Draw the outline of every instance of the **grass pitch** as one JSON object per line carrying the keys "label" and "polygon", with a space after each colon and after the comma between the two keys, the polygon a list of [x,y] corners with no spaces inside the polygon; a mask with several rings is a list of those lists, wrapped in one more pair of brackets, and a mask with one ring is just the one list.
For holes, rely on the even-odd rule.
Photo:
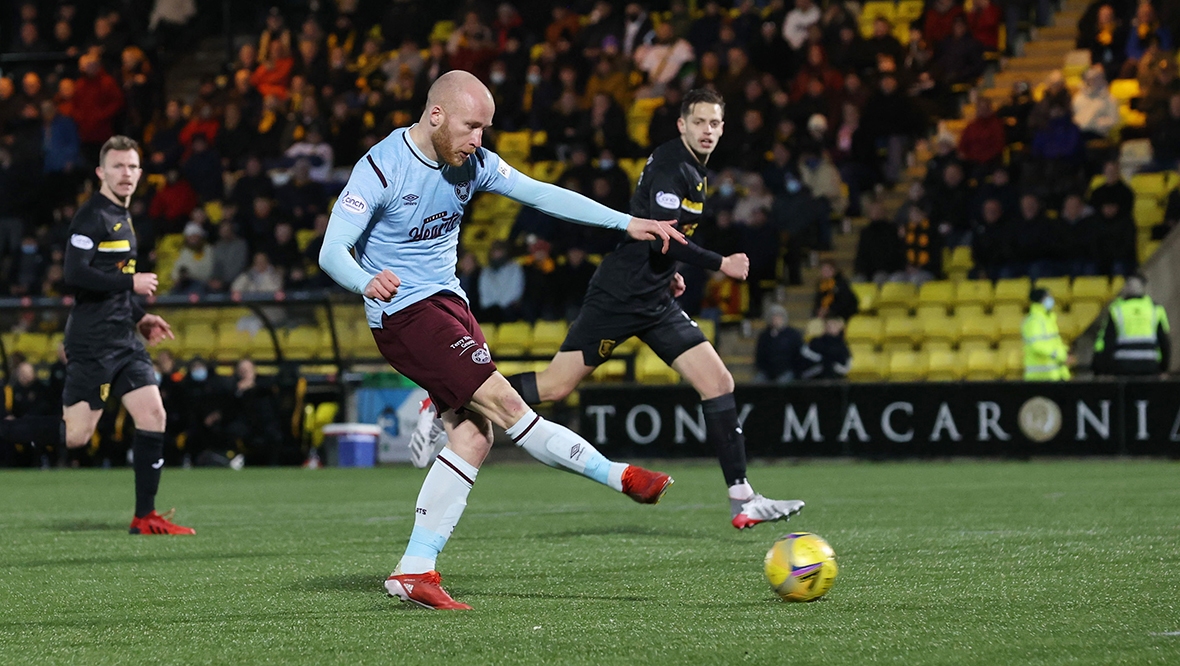
{"label": "grass pitch", "polygon": [[[1180,663],[1180,465],[1155,462],[814,464],[753,467],[754,486],[775,498],[801,497],[809,506],[796,520],[739,533],[731,527],[720,474],[714,462],[660,464],[678,481],[658,507],[640,506],[591,482],[530,463],[495,464],[484,467],[466,512],[440,563],[447,589],[477,610],[465,613],[429,612],[386,598],[381,585],[405,546],[422,472],[406,468],[307,471],[298,469],[168,470],[164,476],[160,507],[178,506],[178,522],[198,528],[197,537],[134,537],[126,534],[132,501],[131,471],[0,471],[0,663],[446,663],[857,664],[872,662],[949,664]],[[827,598],[812,604],[785,604],[774,598],[761,573],[761,558],[776,536],[790,530],[819,532],[835,547],[841,572]]]}

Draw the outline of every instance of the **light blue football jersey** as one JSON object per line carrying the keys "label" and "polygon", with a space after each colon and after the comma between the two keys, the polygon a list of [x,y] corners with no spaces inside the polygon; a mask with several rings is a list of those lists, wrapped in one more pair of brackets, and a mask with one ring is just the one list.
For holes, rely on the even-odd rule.
{"label": "light blue football jersey", "polygon": [[407,128],[399,128],[373,147],[354,167],[348,182],[338,198],[332,213],[333,220],[341,219],[363,230],[354,250],[360,267],[371,276],[390,268],[401,280],[398,294],[388,303],[365,297],[367,319],[370,327],[380,327],[382,314],[392,314],[441,291],[450,291],[466,299],[456,274],[457,248],[464,209],[476,192],[486,191],[506,195],[513,190],[520,174],[493,152],[481,148],[459,167],[434,162],[423,155],[407,134]]}

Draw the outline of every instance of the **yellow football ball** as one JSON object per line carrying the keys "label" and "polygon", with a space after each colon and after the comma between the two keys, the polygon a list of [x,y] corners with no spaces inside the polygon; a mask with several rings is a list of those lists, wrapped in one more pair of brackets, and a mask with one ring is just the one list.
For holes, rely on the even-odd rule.
{"label": "yellow football ball", "polygon": [[774,592],[785,601],[798,602],[812,601],[820,598],[831,588],[838,571],[834,551],[824,539],[814,534],[801,532],[788,534],[779,538],[768,551],[764,563],[765,574]]}

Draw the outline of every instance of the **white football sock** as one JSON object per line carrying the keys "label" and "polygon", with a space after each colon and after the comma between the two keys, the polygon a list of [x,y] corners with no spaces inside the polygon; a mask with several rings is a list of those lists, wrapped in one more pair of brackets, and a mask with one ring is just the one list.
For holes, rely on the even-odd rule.
{"label": "white football sock", "polygon": [[617,491],[622,491],[622,475],[628,464],[613,462],[606,458],[584,439],[564,426],[543,419],[530,409],[518,422],[508,428],[506,432],[515,443],[544,464],[576,473],[608,486]]}
{"label": "white football sock", "polygon": [[728,491],[728,495],[731,500],[739,500],[743,501],[751,499],[754,495],[754,491],[748,481],[744,480],[729,487]]}
{"label": "white football sock", "polygon": [[435,569],[436,558],[445,545],[466,507],[467,498],[478,473],[478,469],[465,461],[448,447],[439,453],[424,481],[417,499],[414,528],[404,554],[394,573],[414,574],[423,573]]}

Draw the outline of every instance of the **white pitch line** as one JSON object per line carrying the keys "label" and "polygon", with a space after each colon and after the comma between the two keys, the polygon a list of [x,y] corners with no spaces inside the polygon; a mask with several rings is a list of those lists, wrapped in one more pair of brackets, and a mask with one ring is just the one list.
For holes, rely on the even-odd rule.
{"label": "white pitch line", "polygon": [[1180,631],[1170,631],[1166,632],[1152,632],[1148,635],[1155,636],[1162,636],[1173,637],[1180,636]]}

